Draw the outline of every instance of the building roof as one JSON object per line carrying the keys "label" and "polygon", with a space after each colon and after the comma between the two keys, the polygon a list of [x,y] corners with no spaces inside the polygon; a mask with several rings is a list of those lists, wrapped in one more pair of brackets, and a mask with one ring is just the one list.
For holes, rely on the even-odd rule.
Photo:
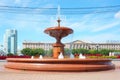
{"label": "building roof", "polygon": [[87,43],[87,42],[79,40],[75,40],[77,41],[73,41],[73,43]]}

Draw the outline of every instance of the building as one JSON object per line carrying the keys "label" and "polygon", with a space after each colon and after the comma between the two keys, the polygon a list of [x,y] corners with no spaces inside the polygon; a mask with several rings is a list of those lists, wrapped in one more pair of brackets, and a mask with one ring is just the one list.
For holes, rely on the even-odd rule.
{"label": "building", "polygon": [[6,54],[11,53],[16,54],[17,52],[17,30],[13,29],[14,30],[8,29],[7,29],[4,35],[4,52],[5,50]]}
{"label": "building", "polygon": [[[86,42],[79,40],[77,40],[69,43],[65,43],[65,47],[63,48],[76,49],[80,48],[89,49],[97,49],[95,50],[102,49],[109,49],[116,50],[120,50],[120,43],[96,43]],[[29,42],[25,41],[24,43],[23,41],[23,48],[42,48],[46,50],[52,49],[52,44],[54,43],[48,43],[34,42]]]}
{"label": "building", "polygon": [[52,49],[52,43],[47,43],[37,42],[25,41],[23,43],[23,48],[31,48],[32,49],[37,48],[41,48],[47,50]]}
{"label": "building", "polygon": [[0,45],[0,56],[5,56],[6,55],[3,49],[3,45]]}
{"label": "building", "polygon": [[101,49],[105,49],[116,50],[120,50],[120,43],[107,43],[109,42],[103,43],[95,43],[89,42],[85,42],[78,40],[74,41],[70,43],[66,43],[65,45],[65,48],[70,48],[75,49],[79,48],[90,49],[97,49],[95,50]]}

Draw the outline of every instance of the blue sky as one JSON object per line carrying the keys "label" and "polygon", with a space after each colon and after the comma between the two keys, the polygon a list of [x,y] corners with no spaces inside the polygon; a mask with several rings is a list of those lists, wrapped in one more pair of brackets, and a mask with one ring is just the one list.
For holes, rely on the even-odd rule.
{"label": "blue sky", "polygon": [[[113,6],[120,5],[120,0],[0,0],[0,44],[4,43],[3,42],[3,34],[4,34],[6,29],[17,29],[18,33],[18,45],[21,49],[22,45],[23,40],[30,41],[49,42],[55,42],[55,39],[50,37],[46,34],[44,32],[45,29],[49,27],[53,27],[53,26],[57,25],[56,18],[57,20],[57,10],[52,11],[55,13],[52,15],[48,13],[50,12],[45,12],[48,14],[41,14],[41,13],[46,11],[42,10],[39,10],[39,8],[57,8],[59,4],[61,8],[81,8],[98,7]],[[65,13],[63,9],[61,9],[61,16],[60,14],[61,20],[62,20],[61,25],[64,26],[71,28],[74,30],[74,33],[71,35],[63,39],[63,42],[70,42],[75,40],[79,40],[97,42],[105,42],[109,40],[118,41],[120,42],[120,34],[119,36],[120,30],[120,7],[116,7],[118,8],[112,8],[113,10],[117,10],[113,12],[110,10],[108,10],[112,12],[107,12],[108,13],[103,12],[107,8],[100,8],[85,10],[87,9],[80,9],[81,13],[84,11],[87,11],[87,13],[83,14],[78,14],[78,12],[77,12],[74,14],[71,13],[73,13],[72,10],[68,13],[70,14],[63,14]],[[3,10],[8,8],[3,8],[3,6],[23,7],[30,7],[35,8],[30,11],[32,12],[28,11],[28,14],[26,10],[24,10],[24,9],[20,12],[19,8],[15,9],[15,12],[9,9],[6,11]],[[103,13],[95,13],[98,11],[102,11]],[[73,11],[77,11],[77,10],[73,10]]]}

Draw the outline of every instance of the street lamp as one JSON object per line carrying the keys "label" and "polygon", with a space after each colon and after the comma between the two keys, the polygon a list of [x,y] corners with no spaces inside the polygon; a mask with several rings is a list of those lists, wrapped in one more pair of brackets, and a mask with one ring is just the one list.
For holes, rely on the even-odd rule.
{"label": "street lamp", "polygon": [[99,45],[98,44],[96,45],[97,51],[98,52]]}
{"label": "street lamp", "polygon": [[91,48],[89,44],[88,48],[90,51]]}

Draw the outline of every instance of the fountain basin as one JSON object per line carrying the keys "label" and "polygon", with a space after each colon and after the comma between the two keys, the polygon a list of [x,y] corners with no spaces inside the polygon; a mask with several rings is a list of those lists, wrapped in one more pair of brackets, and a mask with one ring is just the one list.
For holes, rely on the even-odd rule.
{"label": "fountain basin", "polygon": [[61,37],[61,38],[67,36],[69,34],[73,33],[73,30],[69,28],[65,27],[61,27],[55,26],[57,27],[52,27],[48,28],[44,31],[45,33],[50,35],[51,36],[56,38]]}
{"label": "fountain basin", "polygon": [[114,64],[111,63],[111,60],[107,59],[29,59],[17,58],[19,59],[13,58],[7,58],[7,63],[5,65],[6,68],[8,68],[22,70],[26,70],[41,71],[70,71],[74,72],[85,71],[97,71],[108,70],[113,69],[115,68]]}

